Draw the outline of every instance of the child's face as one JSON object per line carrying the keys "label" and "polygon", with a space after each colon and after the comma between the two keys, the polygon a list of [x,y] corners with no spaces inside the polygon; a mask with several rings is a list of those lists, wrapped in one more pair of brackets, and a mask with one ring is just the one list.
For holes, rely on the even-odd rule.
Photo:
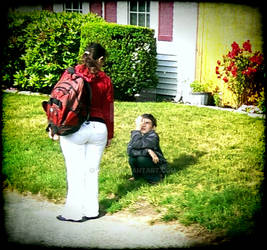
{"label": "child's face", "polygon": [[145,134],[154,129],[154,125],[153,127],[152,122],[151,120],[146,118],[142,118],[141,125],[141,133]]}

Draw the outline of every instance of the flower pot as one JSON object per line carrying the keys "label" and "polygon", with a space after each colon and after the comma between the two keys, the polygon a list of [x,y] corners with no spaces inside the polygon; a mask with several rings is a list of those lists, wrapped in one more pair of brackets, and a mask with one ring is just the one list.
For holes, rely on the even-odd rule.
{"label": "flower pot", "polygon": [[206,105],[208,104],[208,100],[210,93],[206,92],[194,92],[196,93],[191,93],[190,99],[190,103],[194,105]]}

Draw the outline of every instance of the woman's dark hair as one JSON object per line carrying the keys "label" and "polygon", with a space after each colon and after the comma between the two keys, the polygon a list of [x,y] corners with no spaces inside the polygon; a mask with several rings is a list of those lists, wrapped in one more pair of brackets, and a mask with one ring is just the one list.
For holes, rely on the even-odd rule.
{"label": "woman's dark hair", "polygon": [[151,120],[152,124],[152,126],[155,126],[156,128],[157,124],[157,121],[155,117],[151,114],[143,114],[142,117],[143,118]]}
{"label": "woman's dark hair", "polygon": [[96,43],[90,43],[86,48],[81,60],[81,63],[85,65],[86,67],[90,68],[97,69],[97,60],[102,57],[105,59],[105,58],[107,54],[105,48],[103,48],[100,44]]}

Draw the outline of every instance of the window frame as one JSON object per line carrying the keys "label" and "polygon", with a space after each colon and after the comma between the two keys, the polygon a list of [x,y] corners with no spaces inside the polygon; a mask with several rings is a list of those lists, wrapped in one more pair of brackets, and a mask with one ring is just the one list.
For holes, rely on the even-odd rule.
{"label": "window frame", "polygon": [[[144,27],[150,28],[150,24],[151,8],[150,8],[151,6],[150,1],[143,1],[141,2],[145,2],[145,9],[144,11],[140,11],[139,9],[139,5],[141,1],[128,1],[128,24],[133,25]],[[139,19],[139,15],[141,15],[142,13],[145,17],[145,26],[141,25],[140,24]],[[131,14],[136,14],[137,17],[136,24],[131,24]],[[137,7],[136,11],[132,11],[131,8],[131,3],[132,3],[135,2],[137,3]],[[147,18],[149,18],[149,23],[147,22]],[[148,9],[148,3],[149,5],[149,12]]]}
{"label": "window frame", "polygon": [[[82,6],[83,2],[81,1],[75,1],[75,3],[80,7],[78,8],[73,8],[74,1],[67,1],[63,3],[63,11],[68,12],[72,12],[83,13],[83,9]],[[71,8],[67,8],[67,4],[70,4],[71,6]]]}

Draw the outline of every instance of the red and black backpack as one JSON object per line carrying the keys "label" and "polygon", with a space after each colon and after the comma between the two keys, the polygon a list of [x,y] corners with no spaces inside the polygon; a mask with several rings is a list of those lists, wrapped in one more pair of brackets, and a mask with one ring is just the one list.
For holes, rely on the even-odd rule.
{"label": "red and black backpack", "polygon": [[64,136],[76,132],[80,127],[84,121],[89,120],[90,113],[91,95],[91,89],[89,83],[85,81],[81,75],[76,74],[74,68],[70,67],[66,71],[61,78],[54,87],[50,95],[50,100],[42,102],[43,109],[46,113],[48,121],[48,126],[46,130],[48,133],[50,127],[52,132],[52,136],[56,134],[62,136]]}

